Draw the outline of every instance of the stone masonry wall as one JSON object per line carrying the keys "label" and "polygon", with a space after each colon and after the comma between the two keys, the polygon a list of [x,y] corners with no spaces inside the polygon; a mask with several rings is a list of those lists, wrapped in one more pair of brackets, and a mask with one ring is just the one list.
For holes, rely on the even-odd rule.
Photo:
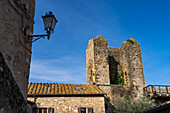
{"label": "stone masonry wall", "polygon": [[94,73],[96,78],[96,82],[94,83],[99,84],[110,84],[109,68],[108,55],[108,53],[107,40],[103,38],[99,35],[98,37],[93,39],[94,41],[94,67],[93,67],[95,71]]}
{"label": "stone masonry wall", "polygon": [[[89,41],[88,48],[86,51],[86,62],[87,78],[87,83],[89,84],[88,80],[89,81],[93,82],[91,83],[102,84],[110,84],[109,68],[108,55],[107,40],[103,38],[99,35],[99,36]],[[90,77],[88,76],[93,76],[92,80],[89,80]]]}
{"label": "stone masonry wall", "polygon": [[[117,73],[121,74],[122,70],[123,71],[124,77],[124,81],[125,85],[129,88],[125,88],[128,92],[130,91],[133,96],[137,97],[143,94],[143,88],[145,85],[144,75],[143,68],[140,44],[137,42],[132,38],[128,40],[123,42],[121,47],[120,48],[114,47],[108,47],[107,44],[107,40],[102,37],[100,35],[95,38],[91,39],[91,43],[88,44],[87,55],[86,53],[86,58],[94,59],[92,63],[89,59],[86,65],[87,65],[86,69],[89,70],[89,64],[91,65],[90,69],[93,69],[93,71],[95,78],[95,82],[92,78],[92,82],[93,82],[100,86],[101,89],[107,93],[109,97],[113,95],[111,89],[115,89],[111,87],[117,84]],[[94,54],[95,55],[89,56],[89,52]],[[89,78],[87,76],[87,80],[87,82]],[[86,75],[89,76],[89,73]]]}
{"label": "stone masonry wall", "polygon": [[145,82],[144,77],[143,66],[141,53],[140,44],[137,42],[132,38],[131,38],[127,41],[122,43],[122,45],[120,49],[120,61],[122,68],[124,72],[125,85],[126,83],[127,85],[127,86],[132,88],[134,92],[133,93],[134,95],[138,97],[139,95],[143,94],[143,87],[145,87]]}
{"label": "stone masonry wall", "polygon": [[87,84],[93,84],[94,80],[95,82],[94,68],[93,70],[94,62],[94,51],[93,47],[94,45],[93,40],[89,40],[88,50],[87,48],[86,53],[86,66],[87,80]]}
{"label": "stone masonry wall", "polygon": [[[93,108],[94,113],[105,113],[105,98],[103,97],[37,97],[36,100],[36,106],[39,108],[54,108],[54,113],[78,113],[78,108],[81,107],[89,108]],[[34,98],[32,97],[28,97],[29,102],[30,101],[34,101]]]}
{"label": "stone masonry wall", "polygon": [[124,86],[120,85],[116,85],[112,84],[113,85],[104,85],[106,86],[102,85],[99,85],[100,88],[107,94],[106,97],[108,100],[107,102],[111,103],[113,106],[109,106],[113,108],[114,104],[115,104],[115,100],[121,99],[122,97],[127,96],[134,96],[135,91],[134,93],[133,88],[123,85]]}
{"label": "stone masonry wall", "polygon": [[23,96],[16,82],[15,81],[15,80],[10,70],[5,62],[5,60],[0,51],[0,113],[31,113],[31,112],[27,105],[26,101]]}
{"label": "stone masonry wall", "polygon": [[97,86],[107,94],[106,97],[110,97],[108,98],[112,99],[112,90],[111,85],[104,85],[106,86],[102,85],[99,85]]}
{"label": "stone masonry wall", "polygon": [[[0,45],[0,50],[3,54],[8,65],[15,79],[21,90],[21,91],[25,98],[27,94],[27,88],[29,73],[31,58],[31,49],[32,45],[29,43],[30,44],[25,43],[24,39],[26,38],[22,32],[21,29],[24,27],[30,27],[31,32],[33,32],[33,24],[34,14],[35,4],[35,0],[0,0],[0,8],[1,6],[0,15],[0,40],[1,38]],[[24,10],[24,6],[25,2],[29,7],[28,11]]]}

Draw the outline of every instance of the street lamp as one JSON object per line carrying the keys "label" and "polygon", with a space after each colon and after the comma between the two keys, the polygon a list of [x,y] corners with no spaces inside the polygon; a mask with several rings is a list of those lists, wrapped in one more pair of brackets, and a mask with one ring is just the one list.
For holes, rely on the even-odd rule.
{"label": "street lamp", "polygon": [[32,43],[43,37],[43,39],[46,35],[48,40],[50,39],[50,35],[53,31],[54,33],[54,28],[57,22],[58,22],[52,12],[50,11],[48,14],[47,12],[45,16],[42,16],[45,28],[47,34],[39,35],[28,35],[26,42],[28,42]]}

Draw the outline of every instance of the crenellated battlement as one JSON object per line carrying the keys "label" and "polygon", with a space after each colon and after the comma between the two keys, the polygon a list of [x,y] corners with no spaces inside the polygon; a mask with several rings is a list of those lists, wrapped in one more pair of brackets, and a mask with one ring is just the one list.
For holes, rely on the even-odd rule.
{"label": "crenellated battlement", "polygon": [[90,84],[96,84],[102,86],[103,84],[102,88],[106,88],[105,85],[121,85],[123,84],[133,89],[135,93],[136,96],[142,95],[143,91],[143,87],[145,86],[145,82],[144,77],[142,59],[140,45],[134,38],[130,38],[129,40],[123,42],[120,48],[116,47],[108,47],[107,44],[107,40],[100,35],[95,38],[90,40],[86,52],[86,63],[87,79],[87,83]]}

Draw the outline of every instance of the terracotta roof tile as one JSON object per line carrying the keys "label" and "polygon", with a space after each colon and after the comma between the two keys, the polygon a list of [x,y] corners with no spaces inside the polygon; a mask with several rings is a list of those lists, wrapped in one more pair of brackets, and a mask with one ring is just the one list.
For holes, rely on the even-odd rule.
{"label": "terracotta roof tile", "polygon": [[88,85],[84,84],[65,84],[49,83],[29,83],[28,86],[28,95],[57,95],[61,94],[59,95],[72,94],[104,94],[104,93],[99,87],[95,86]]}

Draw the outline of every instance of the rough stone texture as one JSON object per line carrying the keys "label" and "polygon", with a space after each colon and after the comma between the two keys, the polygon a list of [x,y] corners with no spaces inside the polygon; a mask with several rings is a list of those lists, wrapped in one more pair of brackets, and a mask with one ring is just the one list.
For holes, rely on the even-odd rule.
{"label": "rough stone texture", "polygon": [[94,48],[93,50],[94,46],[93,40],[89,40],[88,49],[86,51],[86,65],[87,69],[86,67],[87,81],[88,84],[93,84],[93,81],[95,81],[94,68],[93,70],[94,62]]}
{"label": "rough stone texture", "polygon": [[[33,20],[34,16],[35,0],[0,0],[0,8],[1,6],[0,15],[0,40],[1,38],[0,45],[0,50],[3,54],[8,65],[15,79],[21,90],[21,91],[25,98],[27,93],[27,88],[29,73],[31,57],[31,53],[26,49],[27,47],[30,51],[32,46],[30,43],[28,44],[24,41],[26,37],[22,32],[21,29],[24,27],[30,27],[31,32],[33,32]],[[29,7],[29,9],[26,14],[20,7],[18,4],[21,4],[23,8],[23,3],[26,3]],[[16,1],[17,1],[17,3],[13,2]],[[30,17],[28,16],[29,14],[30,16]],[[22,44],[20,42],[21,40]]]}
{"label": "rough stone texture", "polygon": [[134,95],[138,97],[139,95],[143,94],[143,89],[145,86],[144,74],[143,70],[143,66],[141,53],[140,44],[133,39],[131,38],[127,41],[122,43],[122,45],[120,49],[120,63],[125,76],[124,75],[125,83],[126,85],[133,88],[134,94]]}
{"label": "rough stone texture", "polygon": [[3,113],[31,113],[23,96],[16,82],[15,81],[13,76],[10,70],[5,62],[5,61],[0,51],[0,112]]}
{"label": "rough stone texture", "polygon": [[78,113],[78,108],[81,107],[89,108],[93,108],[94,113],[105,113],[105,98],[103,97],[38,97],[35,99],[32,97],[28,97],[28,100],[34,102],[35,100],[36,106],[36,107],[41,108],[54,108],[54,113]]}
{"label": "rough stone texture", "polygon": [[129,92],[130,91],[133,96],[137,97],[143,94],[143,87],[145,87],[145,83],[143,69],[142,58],[141,53],[140,44],[137,42],[132,38],[128,40],[123,42],[121,47],[120,48],[114,47],[108,47],[107,44],[107,40],[101,36],[100,35],[95,38],[90,40],[89,41],[88,47],[86,51],[86,60],[87,80],[87,84],[95,84],[99,85],[102,90],[106,92],[109,97],[110,97],[115,94],[113,94],[114,85],[117,84],[116,76],[118,72],[120,74],[123,70],[125,85],[128,87],[124,88]]}
{"label": "rough stone texture", "polygon": [[108,53],[107,44],[107,40],[103,38],[100,36],[98,36],[98,37],[91,40],[89,42],[88,48],[86,52],[87,55],[86,56],[87,60],[86,58],[87,74],[87,83],[89,84],[93,83],[102,84],[110,84],[109,71]]}
{"label": "rough stone texture", "polygon": [[110,103],[115,104],[113,103],[115,99],[116,98],[122,98],[124,96],[128,96],[126,95],[131,96],[133,96],[133,89],[130,87],[119,85],[115,85],[111,84],[113,85],[98,85],[98,87],[102,89],[107,95],[106,96],[110,101]]}
{"label": "rough stone texture", "polygon": [[99,85],[98,87],[104,91],[107,95],[105,95],[111,99],[112,99],[112,89],[111,85]]}

